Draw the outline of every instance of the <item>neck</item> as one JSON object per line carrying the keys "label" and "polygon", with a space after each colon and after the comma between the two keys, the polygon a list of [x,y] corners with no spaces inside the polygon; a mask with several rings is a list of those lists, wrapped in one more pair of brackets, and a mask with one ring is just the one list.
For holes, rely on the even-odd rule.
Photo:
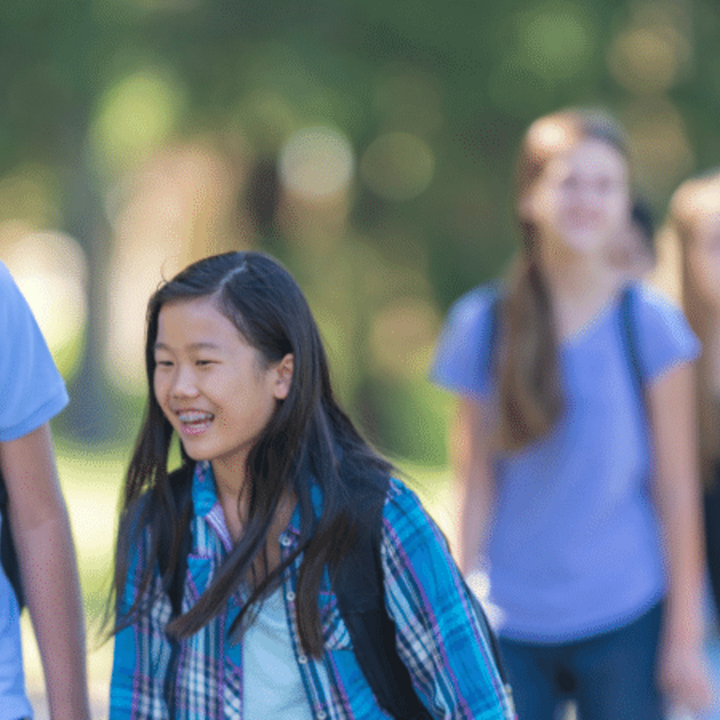
{"label": "neck", "polygon": [[613,269],[598,254],[581,254],[565,248],[561,249],[550,243],[541,243],[541,261],[544,274],[547,279],[549,291],[554,299],[561,302],[565,301],[580,304],[587,300],[611,294],[617,285],[619,277],[617,272]]}
{"label": "neck", "polygon": [[[249,513],[250,496],[246,465],[244,462],[240,473],[236,467],[229,467],[224,462],[213,461],[212,465],[218,499],[223,509],[226,524],[232,538],[236,542],[241,538]],[[277,540],[280,534],[286,527],[290,521],[297,499],[291,491],[286,491],[281,498],[276,512],[273,519],[273,524],[268,537],[267,550],[271,568],[280,563],[279,551],[277,547]]]}
{"label": "neck", "polygon": [[242,519],[247,518],[250,498],[247,491],[248,485],[246,462],[247,458],[243,458],[241,462],[234,459],[232,463],[228,463],[221,461],[213,461],[212,466],[218,498],[224,509],[227,523],[232,531],[242,525]]}
{"label": "neck", "polygon": [[564,339],[572,336],[583,329],[599,315],[615,295],[622,281],[622,276],[597,255],[581,254],[566,249],[559,251],[548,243],[541,246],[549,249],[542,254],[541,261],[552,301],[554,321],[559,338]]}

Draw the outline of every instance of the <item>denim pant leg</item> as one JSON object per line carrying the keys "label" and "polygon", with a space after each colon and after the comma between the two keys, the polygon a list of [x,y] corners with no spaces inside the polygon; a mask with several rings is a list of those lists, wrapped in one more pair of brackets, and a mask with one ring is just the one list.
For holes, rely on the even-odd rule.
{"label": "denim pant leg", "polygon": [[662,606],[658,605],[630,624],[619,629],[590,638],[574,645],[571,659],[571,663],[577,682],[577,697],[580,720],[617,720],[624,718],[635,720],[663,720],[662,700],[656,680],[657,657],[661,623]]}
{"label": "denim pant leg", "polygon": [[703,497],[704,523],[707,563],[712,595],[717,616],[720,621],[720,484],[720,479],[716,479],[715,484],[712,488],[706,489]]}
{"label": "denim pant leg", "polygon": [[553,647],[540,644],[530,644],[499,638],[501,657],[512,689],[514,702],[518,720],[555,720],[556,709],[561,699],[555,680],[555,662],[553,656]]}

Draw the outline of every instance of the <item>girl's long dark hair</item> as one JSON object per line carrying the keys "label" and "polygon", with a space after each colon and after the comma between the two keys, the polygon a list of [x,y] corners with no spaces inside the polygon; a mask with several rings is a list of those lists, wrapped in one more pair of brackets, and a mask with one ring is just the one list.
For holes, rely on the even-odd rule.
{"label": "girl's long dark hair", "polygon": [[[168,475],[168,458],[173,432],[154,395],[155,348],[160,310],[167,302],[211,297],[219,309],[270,365],[290,353],[294,356],[292,384],[287,398],[281,402],[247,459],[249,510],[243,534],[195,605],[169,623],[168,632],[180,638],[191,636],[222,611],[240,584],[246,582],[252,592],[233,629],[237,629],[256,602],[279,584],[282,573],[302,551],[297,588],[297,612],[300,635],[305,651],[319,657],[323,649],[318,603],[319,588],[324,569],[340,560],[363,523],[362,508],[384,488],[392,467],[369,447],[334,399],[326,356],[317,328],[305,298],[290,273],[271,257],[257,252],[232,252],[204,259],[192,265],[158,289],[149,302],[147,319],[146,364],[149,391],[146,415],[127,475],[117,544],[114,583],[116,614],[120,609],[132,558],[145,537],[144,572],[137,583],[136,600],[128,612],[117,616],[115,632],[125,627],[153,601],[150,588],[161,554],[167,560],[161,583],[167,592],[181,558],[183,542],[191,516],[191,484],[194,462],[182,451],[182,471]],[[267,567],[266,549],[270,529],[281,499],[291,493],[297,498],[301,521],[298,549],[273,570]],[[318,515],[311,499],[311,485],[315,482],[322,490],[322,510]],[[173,493],[170,481],[180,483]]]}

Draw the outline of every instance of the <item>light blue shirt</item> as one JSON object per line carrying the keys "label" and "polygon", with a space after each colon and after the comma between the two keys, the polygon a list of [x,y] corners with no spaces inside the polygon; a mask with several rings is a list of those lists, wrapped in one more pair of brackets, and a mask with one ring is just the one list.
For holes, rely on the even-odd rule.
{"label": "light blue shirt", "polygon": [[313,720],[294,653],[287,614],[282,594],[282,589],[278,589],[263,601],[259,611],[253,622],[245,631],[242,646],[244,677],[244,713],[246,717],[267,720]]}
{"label": "light blue shirt", "polygon": [[[549,435],[520,451],[495,457],[497,499],[487,547],[492,599],[501,611],[500,633],[507,637],[533,642],[561,642],[590,636],[633,620],[663,597],[665,585],[658,521],[651,497],[652,462],[643,410],[622,335],[619,303],[616,299],[584,331],[561,344],[559,357],[566,407],[564,415]],[[437,383],[461,395],[480,398],[495,412],[496,382],[489,370],[487,346],[492,293],[480,288],[461,298],[452,310],[437,349],[432,376]],[[681,312],[655,291],[639,286],[634,292],[633,314],[645,386],[649,385],[671,367],[697,358],[700,346]]]}
{"label": "light blue shirt", "polygon": [[[63,381],[56,368],[49,351],[30,309],[4,264],[0,263],[0,442],[20,438],[47,422],[67,404],[68,398]],[[0,720],[10,720],[33,715],[25,694],[22,661],[18,606],[10,584],[0,566]]]}

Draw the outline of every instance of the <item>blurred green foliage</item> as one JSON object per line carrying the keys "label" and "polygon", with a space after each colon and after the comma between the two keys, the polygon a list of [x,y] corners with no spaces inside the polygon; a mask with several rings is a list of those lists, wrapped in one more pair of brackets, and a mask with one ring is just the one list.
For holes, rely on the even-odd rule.
{"label": "blurred green foliage", "polygon": [[[88,259],[88,322],[82,363],[73,376],[73,407],[60,427],[68,437],[129,439],[139,424],[137,402],[112,390],[104,360],[108,338],[108,282],[116,271],[111,260],[119,242],[112,212],[129,176],[164,150],[203,138],[234,167],[242,156],[247,178],[233,189],[236,214],[248,220],[250,230],[216,229],[217,243],[195,245],[191,255],[248,244],[268,249],[286,261],[306,290],[331,348],[339,394],[377,442],[390,453],[435,465],[444,463],[448,400],[428,386],[424,376],[432,333],[449,306],[462,292],[502,271],[512,252],[511,181],[514,150],[525,126],[538,115],[569,104],[608,106],[625,120],[641,152],[638,185],[660,216],[672,188],[689,172],[720,163],[720,60],[718,54],[720,7],[714,0],[510,0],[503,2],[419,0],[87,0],[9,0],[0,5],[0,220],[21,219],[36,227],[61,229],[81,242]],[[348,139],[357,159],[357,172],[339,208],[315,207],[294,224],[280,221],[283,193],[277,178],[278,155],[291,133],[308,126],[332,127]],[[423,337],[406,337],[403,323],[415,320],[427,328]],[[410,363],[392,343],[416,349],[423,362]],[[413,298],[415,310],[397,308],[402,298]]]}

